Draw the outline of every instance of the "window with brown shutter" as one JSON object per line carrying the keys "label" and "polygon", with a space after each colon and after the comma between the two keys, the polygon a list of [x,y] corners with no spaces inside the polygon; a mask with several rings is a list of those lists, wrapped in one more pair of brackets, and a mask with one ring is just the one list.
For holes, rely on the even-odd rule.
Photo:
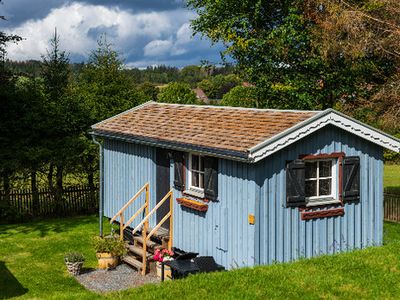
{"label": "window with brown shutter", "polygon": [[342,151],[337,153],[312,155],[303,155],[298,159],[287,164],[286,169],[286,200],[287,207],[304,207],[325,205],[342,203],[342,201],[356,201],[360,199],[360,158],[356,156],[346,157]]}

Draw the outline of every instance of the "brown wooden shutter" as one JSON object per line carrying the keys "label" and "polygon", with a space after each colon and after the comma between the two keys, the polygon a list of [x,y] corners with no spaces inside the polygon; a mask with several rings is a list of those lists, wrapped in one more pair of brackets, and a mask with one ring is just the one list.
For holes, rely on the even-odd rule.
{"label": "brown wooden shutter", "polygon": [[218,159],[214,157],[204,157],[204,195],[206,199],[211,200],[217,200],[218,194]]}
{"label": "brown wooden shutter", "polygon": [[287,207],[297,207],[306,205],[305,204],[305,165],[304,161],[297,159],[287,164],[286,171],[286,203]]}
{"label": "brown wooden shutter", "polygon": [[350,156],[348,157],[344,157],[342,166],[343,170],[342,181],[342,196],[344,202],[355,201],[360,201],[360,158],[357,156]]}
{"label": "brown wooden shutter", "polygon": [[184,167],[184,160],[185,156],[183,152],[177,151],[176,150],[173,154],[174,164],[174,186],[176,190],[183,191],[185,188]]}

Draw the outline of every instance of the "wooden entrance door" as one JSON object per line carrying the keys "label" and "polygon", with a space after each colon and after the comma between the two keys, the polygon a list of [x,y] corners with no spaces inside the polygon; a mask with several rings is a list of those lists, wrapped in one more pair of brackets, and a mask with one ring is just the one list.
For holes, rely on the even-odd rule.
{"label": "wooden entrance door", "polygon": [[[156,171],[156,202],[159,203],[165,195],[169,192],[170,188],[170,160],[169,155],[167,150],[159,148],[157,148],[156,153],[156,166],[157,164]],[[161,221],[164,216],[169,212],[169,202],[167,199],[156,212],[156,216],[157,224]],[[169,220],[166,220],[162,226],[164,228],[169,229]]]}

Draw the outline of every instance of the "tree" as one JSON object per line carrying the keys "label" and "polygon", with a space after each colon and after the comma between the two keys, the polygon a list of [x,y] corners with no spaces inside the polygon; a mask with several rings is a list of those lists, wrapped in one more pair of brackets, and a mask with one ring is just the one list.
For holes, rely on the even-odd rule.
{"label": "tree", "polygon": [[[12,142],[13,134],[10,125],[16,125],[17,120],[12,113],[16,107],[14,89],[15,79],[9,71],[5,69],[6,51],[7,44],[17,42],[21,40],[21,37],[13,34],[8,34],[0,30],[0,108],[0,173],[1,183],[5,194],[4,201],[0,201],[0,211],[4,210],[5,212],[9,207],[8,199],[10,191],[10,178],[13,172],[17,160],[13,156],[9,146]],[[4,16],[0,16],[0,20],[6,20]],[[0,0],[0,5],[2,1]]]}
{"label": "tree", "polygon": [[202,80],[198,85],[205,93],[210,99],[221,99],[223,96],[225,94],[234,87],[241,83],[239,77],[234,74],[227,75],[218,75],[207,78]]}
{"label": "tree", "polygon": [[186,66],[180,70],[179,79],[180,82],[184,82],[190,84],[191,86],[195,86],[195,83],[199,82],[201,80],[206,77],[206,72],[202,67],[194,65],[188,65],[190,66]]}
{"label": "tree", "polygon": [[[322,22],[327,14],[338,15],[336,10],[327,12],[325,3],[334,1],[300,1],[296,0],[286,1],[247,0],[243,1],[227,0],[222,1],[202,0],[188,0],[189,6],[197,12],[198,17],[192,21],[192,27],[196,32],[208,37],[214,42],[223,42],[226,48],[223,54],[231,56],[236,62],[243,75],[251,82],[255,83],[261,95],[260,107],[311,109],[321,109],[333,106],[345,96],[349,101],[353,98],[371,96],[364,88],[366,84],[376,85],[382,84],[382,73],[385,77],[392,73],[391,60],[373,51],[366,51],[364,55],[348,59],[348,55],[344,54],[347,50],[343,47],[334,55],[326,55],[324,44],[321,40],[330,21]],[[331,27],[337,28],[331,32],[346,40],[349,36],[345,31],[349,23],[334,23]],[[377,7],[376,3],[367,0],[359,2],[358,7],[362,7],[366,4],[371,7]],[[369,31],[363,22],[357,28]],[[397,9],[393,9],[391,14],[385,13],[386,19],[390,18]],[[385,0],[385,6],[390,7],[389,3],[395,0]],[[325,39],[328,44],[330,39]]]}
{"label": "tree", "polygon": [[156,101],[158,96],[159,90],[156,86],[156,85],[149,82],[145,82],[139,85],[138,86],[138,91],[141,92],[149,98],[154,101]]}
{"label": "tree", "polygon": [[85,150],[80,155],[81,163],[88,177],[89,186],[94,187],[95,172],[98,168],[98,152],[89,135],[90,126],[96,123],[149,100],[152,99],[136,88],[128,73],[123,70],[123,62],[118,53],[112,49],[112,45],[108,43],[104,35],[98,41],[98,47],[91,52],[88,63],[83,68],[72,91],[72,97],[78,100],[84,107],[86,117],[84,130],[80,138],[85,145]]}
{"label": "tree", "polygon": [[[364,73],[366,78],[358,83],[360,92],[355,97],[350,95],[342,95],[336,107],[351,115],[394,134],[400,132],[399,120],[400,116],[400,99],[399,95],[400,77],[400,54],[399,50],[400,46],[400,4],[397,0],[368,1],[318,1],[323,13],[315,14],[310,9],[306,12],[309,19],[313,20],[316,25],[312,32],[314,37],[314,46],[319,49],[322,56],[326,61],[339,56],[344,57],[349,65],[354,65],[362,61],[367,62],[371,67],[365,69],[371,73]],[[315,1],[309,1],[308,8],[316,5]]]}
{"label": "tree", "polygon": [[149,100],[149,97],[138,91],[129,77],[123,70],[123,62],[118,53],[112,49],[112,45],[108,43],[104,35],[98,41],[98,48],[91,52],[88,62],[83,68],[78,80],[78,85],[82,96],[90,109],[92,122],[98,122]]}
{"label": "tree", "polygon": [[196,94],[192,91],[189,84],[173,82],[173,83],[168,84],[168,86],[162,89],[162,90],[158,96],[158,101],[161,102],[169,103],[188,104],[196,104],[197,102]]}
{"label": "tree", "polygon": [[[46,134],[43,142],[50,154],[45,161],[49,164],[48,177],[49,188],[53,191],[53,174],[54,166],[56,169],[56,180],[54,192],[58,209],[61,209],[61,198],[63,187],[63,176],[66,166],[70,166],[77,156],[77,152],[81,150],[81,144],[78,138],[82,127],[80,103],[69,96],[72,77],[69,58],[65,51],[60,50],[59,42],[59,37],[56,29],[54,35],[50,41],[50,48],[45,55],[42,56],[41,77],[43,78],[46,96],[46,107],[42,112],[45,117],[45,122]],[[32,182],[36,182],[35,178],[37,170],[37,166],[32,166],[31,175]],[[37,189],[33,186],[32,189]]]}
{"label": "tree", "polygon": [[259,107],[259,102],[257,89],[254,87],[250,87],[236,86],[223,96],[221,103],[221,105],[228,106],[235,106],[252,108],[253,107]]}

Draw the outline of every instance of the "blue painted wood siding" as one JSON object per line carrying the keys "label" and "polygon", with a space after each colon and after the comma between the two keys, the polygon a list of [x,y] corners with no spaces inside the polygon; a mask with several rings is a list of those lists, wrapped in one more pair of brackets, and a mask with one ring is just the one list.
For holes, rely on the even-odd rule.
{"label": "blue painted wood siding", "polygon": [[[256,257],[260,257],[258,263],[263,264],[292,261],[301,257],[308,257],[382,244],[383,220],[383,175],[382,148],[335,127],[329,126],[276,153],[257,164],[257,184],[259,188],[259,199],[257,215],[258,224],[255,245]],[[354,155],[360,157],[360,171],[361,199],[359,203],[345,204],[345,216],[325,218],[302,221],[298,208],[285,208],[286,191],[285,168],[286,162],[297,158],[301,154],[331,153],[332,152],[345,152],[347,156]]]}
{"label": "blue painted wood siding", "polygon": [[[104,140],[104,215],[110,218],[114,216],[136,193],[146,182],[150,182],[150,207],[155,207],[155,187],[156,177],[155,148],[137,144],[108,139]],[[144,203],[145,199],[145,192],[126,210],[124,217],[126,222]],[[139,216],[131,226],[135,226],[142,220]],[[151,227],[155,225],[155,217],[150,220]]]}
{"label": "blue painted wood siding", "polygon": [[[200,255],[213,256],[217,263],[224,265],[228,269],[239,267],[254,265],[256,260],[254,254],[255,226],[248,223],[248,214],[255,214],[255,205],[257,196],[255,178],[255,165],[237,162],[223,159],[219,159],[218,174],[218,187],[219,191],[217,201],[209,203],[209,208],[207,212],[203,213],[192,210],[181,206],[174,200],[174,245],[186,251],[198,252]],[[174,190],[174,198],[182,196],[181,192]],[[171,186],[173,183],[173,164],[171,164]]]}
{"label": "blue painted wood siding", "polygon": [[[331,126],[322,129],[317,132],[255,164],[251,164],[219,159],[218,182],[218,201],[209,203],[209,210],[205,213],[196,212],[178,205],[175,199],[183,195],[174,188],[174,246],[187,251],[198,252],[202,255],[212,255],[218,263],[230,268],[296,260],[301,257],[307,257],[382,244],[383,218],[383,179],[382,148],[344,131]],[[298,158],[299,154],[339,152],[361,157],[361,199],[359,203],[345,204],[345,216],[301,221],[298,208],[285,208],[285,166],[286,162]],[[112,217],[146,182],[150,182],[151,209],[156,204],[155,193],[156,181],[155,148],[136,144],[105,139],[104,148],[104,189],[105,216]],[[140,206],[144,200],[143,196],[126,212],[125,219],[129,218]],[[256,214],[256,224],[251,226],[248,222],[248,214]],[[172,187],[174,177],[173,162],[171,159],[170,178]],[[155,227],[155,216],[151,220],[150,225]]]}

